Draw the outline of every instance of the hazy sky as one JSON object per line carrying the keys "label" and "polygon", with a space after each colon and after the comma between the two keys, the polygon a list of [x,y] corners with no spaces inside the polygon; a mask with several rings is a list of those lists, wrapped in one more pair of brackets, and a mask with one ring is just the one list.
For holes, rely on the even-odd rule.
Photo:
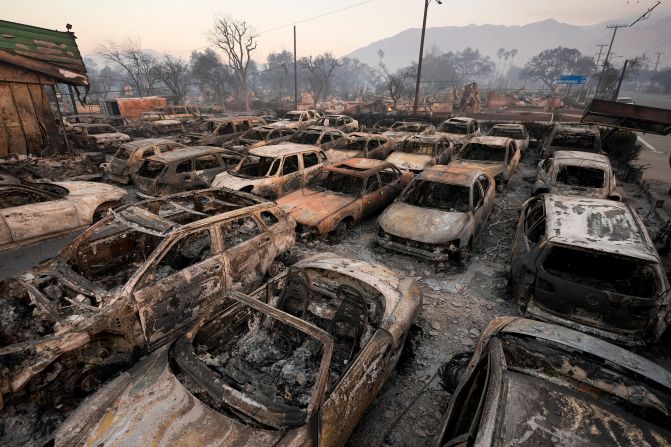
{"label": "hazy sky", "polygon": [[[381,38],[388,37],[408,28],[421,26],[423,7],[423,0],[234,0],[92,0],[86,1],[64,0],[0,0],[2,4],[2,19],[53,29],[65,30],[65,23],[72,23],[82,53],[93,52],[99,42],[129,36],[141,39],[142,47],[186,57],[192,49],[208,46],[206,34],[212,26],[215,14],[226,14],[249,21],[260,34],[258,51],[254,59],[263,60],[268,52],[293,49],[292,24],[324,14],[328,15],[298,23],[298,57],[330,50],[337,56],[341,56]],[[637,16],[656,2],[652,0],[442,0],[443,4],[430,3],[427,27],[452,25],[487,24],[521,25],[550,18],[567,23],[583,25],[592,24],[615,18]],[[671,13],[671,1],[666,0],[653,12],[657,17]],[[338,12],[332,11],[349,8]]]}

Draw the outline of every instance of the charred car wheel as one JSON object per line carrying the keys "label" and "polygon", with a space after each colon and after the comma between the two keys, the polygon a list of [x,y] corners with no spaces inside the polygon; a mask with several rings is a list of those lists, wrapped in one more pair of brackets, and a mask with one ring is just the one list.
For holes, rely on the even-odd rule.
{"label": "charred car wheel", "polygon": [[329,241],[333,244],[340,243],[346,234],[351,225],[349,219],[344,219],[338,223],[334,229],[329,235]]}

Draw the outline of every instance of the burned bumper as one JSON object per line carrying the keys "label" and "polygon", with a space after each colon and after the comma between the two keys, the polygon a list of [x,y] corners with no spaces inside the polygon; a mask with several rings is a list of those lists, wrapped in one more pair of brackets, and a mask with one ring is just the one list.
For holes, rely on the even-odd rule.
{"label": "burned bumper", "polygon": [[376,238],[379,245],[387,249],[432,261],[442,262],[450,260],[456,260],[458,256],[459,250],[458,246],[451,244],[437,245],[424,243],[408,239],[403,238],[387,233],[380,229],[377,234]]}

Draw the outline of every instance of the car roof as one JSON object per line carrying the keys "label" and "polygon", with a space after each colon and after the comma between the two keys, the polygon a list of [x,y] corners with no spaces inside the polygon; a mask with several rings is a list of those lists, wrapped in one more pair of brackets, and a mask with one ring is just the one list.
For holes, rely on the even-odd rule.
{"label": "car roof", "polygon": [[588,126],[566,125],[556,125],[554,129],[553,128],[553,133],[568,133],[579,134],[600,135],[598,128],[594,126]]}
{"label": "car roof", "polygon": [[417,179],[441,183],[445,183],[470,187],[474,180],[474,179],[483,174],[481,170],[467,165],[465,166],[456,166],[451,164],[449,165],[436,165],[428,167],[418,175]]}
{"label": "car roof", "polygon": [[293,143],[283,143],[279,144],[267,145],[249,150],[248,154],[256,156],[271,157],[278,157],[300,153],[308,151],[320,151],[319,147],[313,145],[309,145]]}
{"label": "car roof", "polygon": [[73,128],[74,127],[84,127],[88,128],[93,127],[112,127],[110,124],[106,123],[72,123]]}
{"label": "car roof", "polygon": [[435,143],[440,140],[449,141],[446,137],[439,134],[411,134],[402,141],[407,142],[409,141],[418,142]]}
{"label": "car roof", "polygon": [[525,129],[525,126],[521,124],[515,123],[499,123],[492,127],[493,128],[508,128],[521,129]]}
{"label": "car roof", "polygon": [[469,140],[468,143],[478,143],[492,146],[496,146],[505,147],[511,139],[507,137],[491,136],[478,136],[480,137],[475,137]]}
{"label": "car roof", "polygon": [[546,221],[546,233],[550,242],[556,243],[620,255],[627,256],[658,262],[659,258],[650,238],[635,212],[629,205],[612,200],[551,194],[544,194]]}
{"label": "car roof", "polygon": [[173,140],[168,139],[164,138],[149,138],[147,139],[142,139],[124,143],[121,147],[134,149],[138,150],[137,149],[149,146],[161,144],[180,144]]}
{"label": "car roof", "polygon": [[323,169],[331,171],[342,173],[353,176],[360,177],[367,177],[372,174],[394,166],[393,164],[382,160],[362,158],[354,158],[335,164],[327,166]]}
{"label": "car roof", "polygon": [[477,121],[473,118],[467,117],[453,117],[444,121],[443,123],[448,122],[467,123],[471,123],[469,122]]}
{"label": "car roof", "polygon": [[346,134],[346,138],[350,139],[351,138],[360,138],[369,139],[373,137],[379,137],[385,139],[387,138],[382,135],[383,134],[377,134],[362,132],[351,132],[353,133]]}
{"label": "car roof", "polygon": [[601,164],[605,165],[610,166],[610,162],[607,156],[600,154],[593,153],[589,152],[579,151],[570,151],[561,150],[553,152],[552,156],[556,162],[564,162],[564,164],[569,164],[573,160],[583,162],[588,162],[596,164]]}
{"label": "car roof", "polygon": [[192,147],[187,147],[176,150],[155,155],[147,158],[149,160],[168,163],[174,161],[179,161],[195,157],[217,153],[228,153],[227,150],[219,147],[205,146],[194,146]]}

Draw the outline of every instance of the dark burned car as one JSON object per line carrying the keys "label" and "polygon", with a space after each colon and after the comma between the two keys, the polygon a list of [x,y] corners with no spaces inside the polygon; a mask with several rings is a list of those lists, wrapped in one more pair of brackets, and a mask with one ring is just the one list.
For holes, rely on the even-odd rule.
{"label": "dark burned car", "polygon": [[402,170],[409,170],[417,174],[426,168],[438,164],[448,164],[451,159],[454,148],[452,144],[448,139],[438,135],[411,135],[400,142],[394,151],[385,160],[393,164]]}
{"label": "dark burned car", "polygon": [[552,155],[555,151],[560,150],[580,151],[598,153],[602,152],[601,136],[598,128],[593,126],[580,126],[556,125],[548,137],[543,142],[539,150],[539,158],[544,159]]}
{"label": "dark burned car", "polygon": [[361,132],[354,132],[347,135],[328,150],[327,154],[331,162],[336,162],[345,161],[354,158],[369,158],[383,160],[392,153],[396,146],[397,142],[381,135]]}
{"label": "dark burned car", "polygon": [[0,284],[0,405],[0,445],[32,443],[41,446],[49,437],[52,430],[78,402],[81,397],[115,374],[133,364],[140,354],[149,352],[179,337],[214,301],[221,302],[221,293],[230,290],[252,291],[257,287],[277,256],[295,244],[295,222],[274,204],[244,193],[210,189],[196,192],[182,193],[121,208],[84,232],[55,257],[24,274]]}
{"label": "dark burned car", "polygon": [[481,170],[487,174],[495,180],[497,189],[501,191],[505,190],[508,182],[517,169],[521,156],[519,149],[516,144],[515,140],[509,138],[486,136],[471,138],[456,154],[451,163],[456,166],[465,168],[467,167]]}
{"label": "dark burned car", "polygon": [[343,131],[329,127],[321,126],[310,126],[310,127],[291,136],[287,142],[293,143],[319,146],[323,151],[329,149],[340,142],[346,135]]}
{"label": "dark burned car", "polygon": [[574,447],[591,446],[667,446],[671,444],[671,373],[652,362],[612,344],[567,328],[517,317],[502,317],[494,320],[485,328],[470,361],[461,374],[462,378],[452,395],[449,407],[443,418],[435,442],[436,447],[459,446],[530,446],[553,445]]}
{"label": "dark burned car", "polygon": [[81,124],[77,123],[72,126],[68,133],[68,137],[78,147],[97,150],[102,150],[111,147],[115,147],[126,142],[131,141],[131,136],[120,132],[113,127],[107,124]]}
{"label": "dark burned car", "polygon": [[629,205],[611,200],[544,194],[530,199],[522,207],[512,250],[510,269],[510,284],[522,314],[570,327],[624,344],[639,344],[659,339],[669,324],[671,294],[660,258],[640,218]]}
{"label": "dark burned car", "polygon": [[195,129],[182,135],[179,140],[182,144],[205,146],[220,146],[254,127],[267,124],[262,118],[256,117],[235,116],[237,117],[211,118],[206,120],[196,125]]}
{"label": "dark burned car", "polygon": [[112,157],[109,162],[101,165],[109,179],[118,183],[127,184],[131,182],[133,174],[137,171],[143,160],[149,157],[181,148],[185,146],[172,140],[160,138],[154,139],[144,139],[126,143],[122,145]]}
{"label": "dark burned car", "polygon": [[422,300],[420,288],[414,279],[400,276],[383,266],[325,253],[300,262],[250,295],[232,294],[234,305],[226,308],[217,307],[172,345],[158,350],[101,390],[70,416],[57,433],[54,445],[115,445],[340,446],[344,443],[397,364],[408,332],[421,307]]}
{"label": "dark burned car", "polygon": [[286,141],[299,131],[295,128],[281,127],[276,127],[269,125],[265,125],[253,128],[242,134],[237,138],[226,143],[224,147],[243,153],[251,149]]}
{"label": "dark burned car", "polygon": [[234,166],[242,159],[242,155],[232,150],[207,146],[194,146],[175,151],[152,156],[145,159],[132,177],[133,183],[137,189],[139,195],[150,196],[158,196],[183,191],[209,187],[216,175]]}
{"label": "dark burned car", "polygon": [[429,135],[435,133],[436,129],[432,124],[420,121],[410,120],[405,121],[398,121],[392,124],[387,131],[383,132],[383,135],[387,138],[398,141],[411,135]]}

